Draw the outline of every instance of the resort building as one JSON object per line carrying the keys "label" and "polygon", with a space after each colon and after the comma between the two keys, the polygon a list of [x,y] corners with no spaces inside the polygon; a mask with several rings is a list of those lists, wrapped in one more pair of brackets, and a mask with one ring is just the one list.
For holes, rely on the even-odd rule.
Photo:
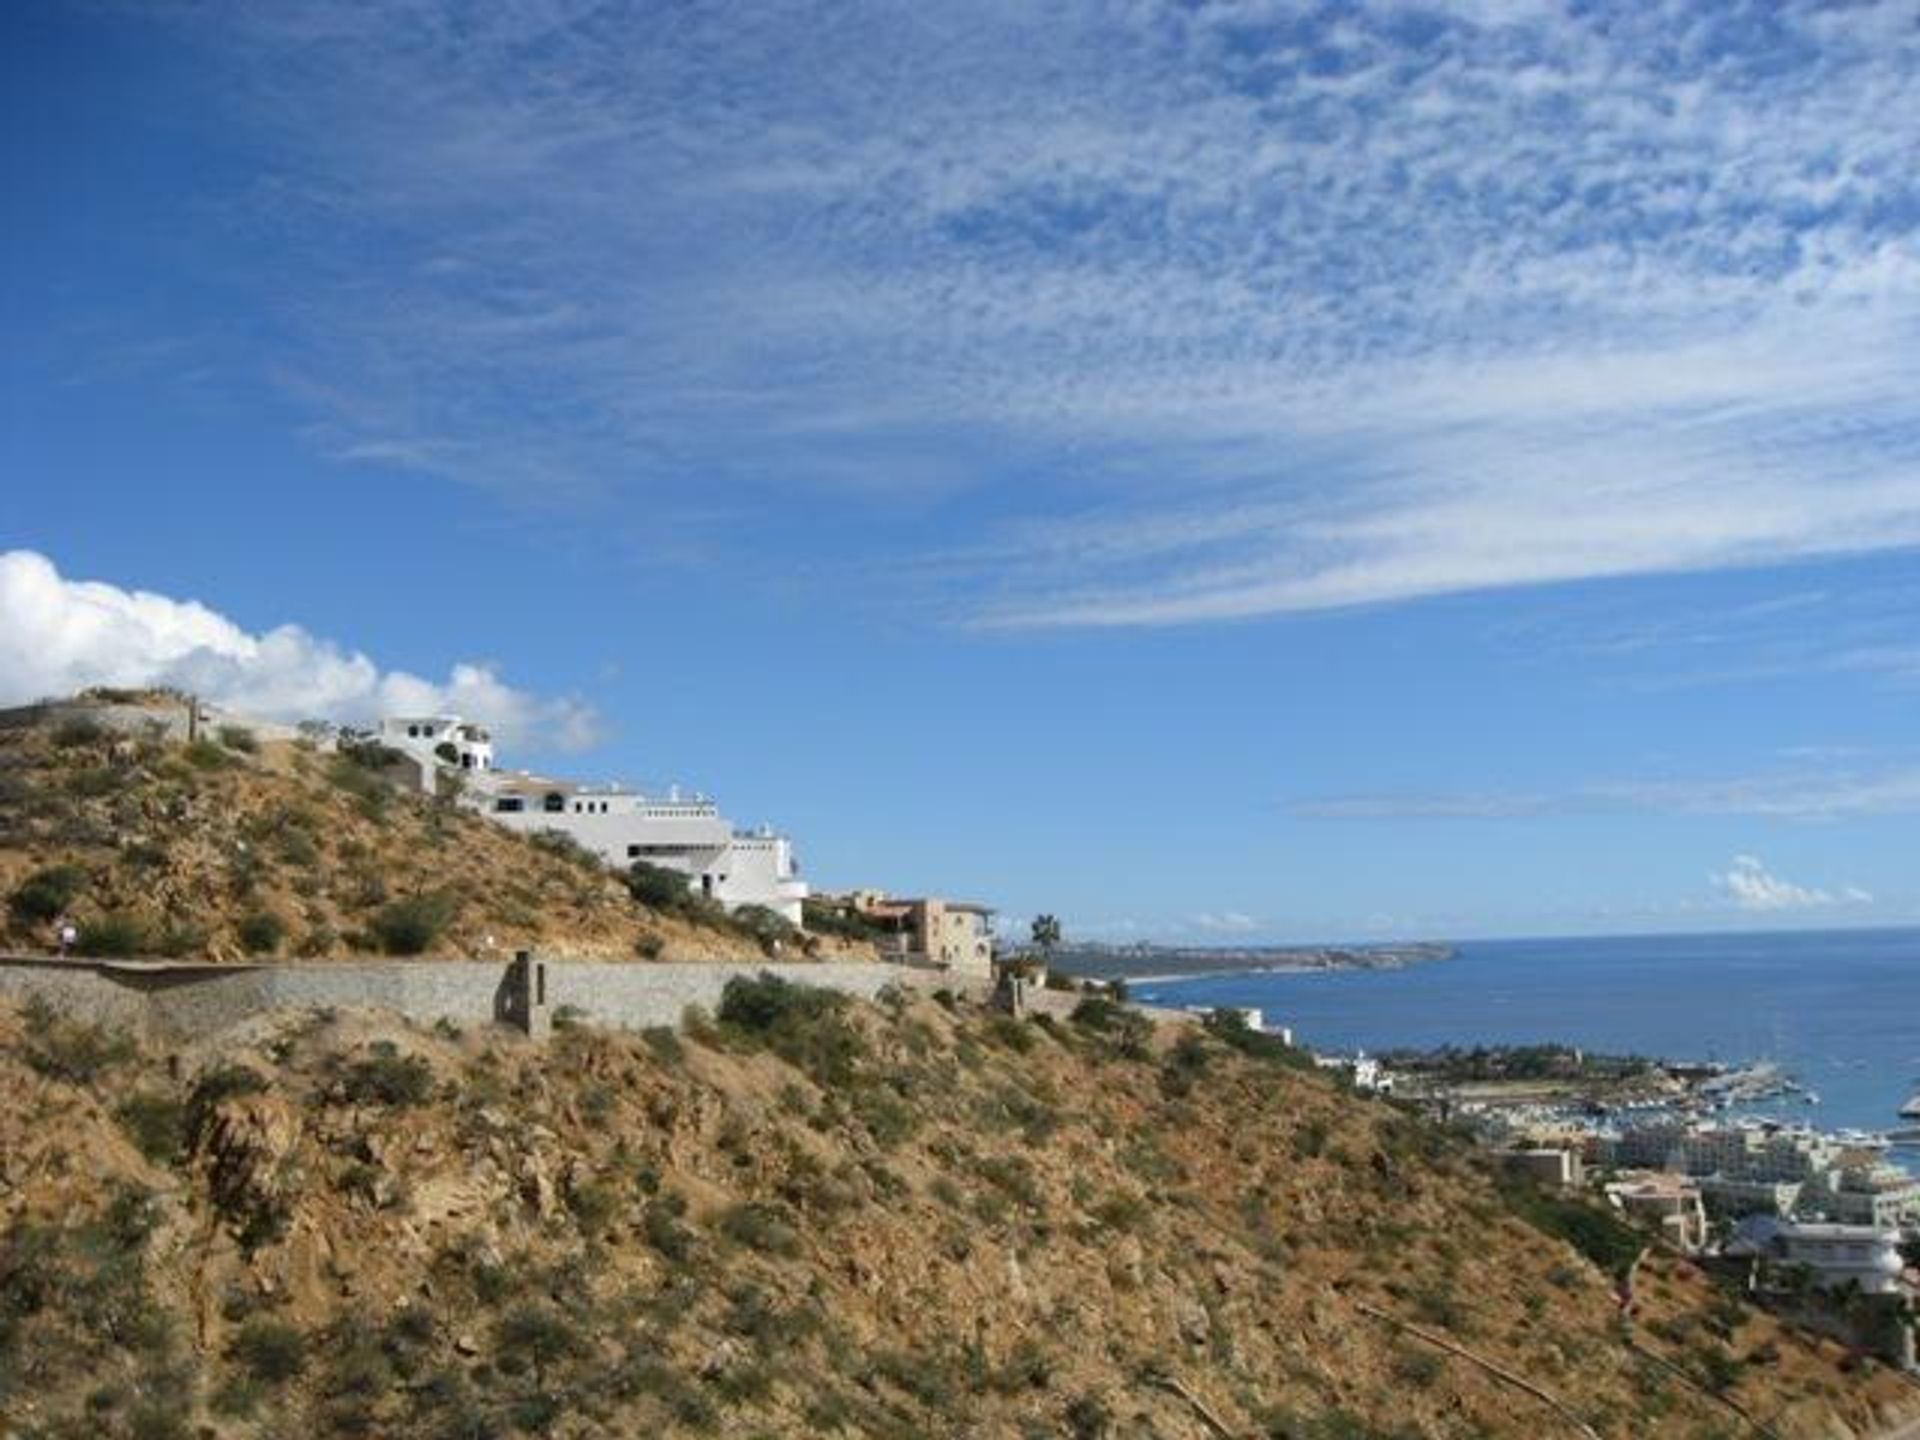
{"label": "resort building", "polygon": [[1904,1266],[1900,1252],[1898,1232],[1857,1225],[1781,1221],[1757,1215],[1744,1222],[1726,1248],[1728,1255],[1752,1255],[1778,1266],[1803,1266],[1819,1288],[1838,1289],[1856,1283],[1865,1295],[1899,1293]]}
{"label": "resort building", "polygon": [[903,961],[983,979],[992,978],[994,946],[991,919],[994,911],[988,906],[929,897],[894,898],[877,891],[857,891],[845,898],[848,908],[882,926],[887,932],[879,943],[882,954],[890,953]]}
{"label": "resort building", "polygon": [[434,764],[463,772],[469,781],[461,801],[507,827],[529,833],[552,831],[564,834],[618,870],[640,861],[686,874],[690,888],[730,909],[750,905],[767,907],[798,927],[808,886],[801,879],[790,839],[769,829],[738,830],[706,796],[683,797],[677,789],[660,798],[616,785],[595,785],[496,769],[488,733],[454,716],[388,718],[381,723],[379,739],[426,766],[429,789]]}
{"label": "resort building", "polygon": [[1709,1232],[1699,1184],[1688,1178],[1660,1170],[1619,1179],[1604,1186],[1609,1201],[1631,1218],[1655,1225],[1663,1238],[1685,1253],[1695,1253],[1705,1245]]}
{"label": "resort building", "polygon": [[1832,1189],[1819,1195],[1817,1204],[1827,1217],[1837,1222],[1888,1229],[1920,1221],[1920,1183],[1899,1167],[1882,1162],[1834,1171]]}

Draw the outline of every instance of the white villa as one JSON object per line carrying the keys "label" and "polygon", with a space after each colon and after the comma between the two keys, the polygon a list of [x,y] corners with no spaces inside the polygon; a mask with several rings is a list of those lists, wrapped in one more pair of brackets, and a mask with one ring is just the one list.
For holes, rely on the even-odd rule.
{"label": "white villa", "polygon": [[[377,735],[379,741],[419,759],[467,771],[487,771],[493,769],[493,749],[488,732],[453,715],[389,717],[382,720]],[[431,769],[424,772],[431,779]]]}
{"label": "white villa", "polygon": [[460,771],[468,782],[462,801],[500,824],[526,832],[549,830],[563,832],[619,870],[639,860],[685,873],[694,889],[731,909],[747,905],[764,906],[799,926],[808,886],[799,877],[790,839],[769,829],[737,830],[706,796],[683,797],[677,789],[660,798],[615,785],[594,785],[496,769],[490,737],[482,728],[445,715],[385,718],[378,739],[420,763],[429,777],[435,765]]}

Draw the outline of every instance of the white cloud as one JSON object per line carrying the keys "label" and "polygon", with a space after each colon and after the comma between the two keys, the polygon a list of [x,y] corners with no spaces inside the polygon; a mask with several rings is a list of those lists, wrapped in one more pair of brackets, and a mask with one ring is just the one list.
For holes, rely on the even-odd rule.
{"label": "white cloud", "polygon": [[[1123,625],[1203,621],[1575,579],[1770,563],[1920,544],[1920,345],[1913,152],[1920,143],[1920,38],[1907,3],[1769,5],[1764,22],[1713,6],[1570,7],[1475,0],[1413,19],[1395,4],[1344,7],[1338,22],[1229,6],[874,8],[799,3],[685,9],[671,26],[560,4],[464,6],[416,0],[373,20],[358,2],[197,14],[275,160],[261,289],[292,337],[282,359],[332,451],[522,492],[644,485],[659,514],[754,502],[795,484],[872,492],[983,486],[989,542],[936,568],[940,604],[997,625]],[[1057,478],[1015,497],[1008,474]]]}
{"label": "white cloud", "polygon": [[1294,804],[1289,812],[1304,818],[1355,820],[1456,819],[1509,819],[1568,813],[1654,813],[1692,815],[1739,815],[1814,822],[1854,816],[1920,814],[1920,767],[1893,765],[1874,769],[1802,770],[1784,774],[1706,779],[1617,781],[1541,791],[1395,792],[1328,796]]}
{"label": "white cloud", "polygon": [[1202,912],[1191,917],[1194,927],[1207,933],[1227,935],[1241,935],[1253,932],[1260,927],[1255,917],[1236,911]]}
{"label": "white cloud", "polygon": [[1771,873],[1758,857],[1741,855],[1734,858],[1728,871],[1712,875],[1712,882],[1740,909],[1759,912],[1825,907],[1840,904],[1870,904],[1873,896],[1856,886],[1846,886],[1837,894],[1826,890],[1799,885]]}
{"label": "white cloud", "polygon": [[364,723],[386,712],[451,711],[488,723],[505,742],[579,749],[596,743],[600,723],[591,709],[577,700],[540,698],[505,684],[490,664],[459,663],[438,683],[403,671],[382,670],[362,652],[345,650],[292,624],[253,634],[201,603],[62,576],[50,559],[31,550],[0,553],[0,703],[19,703],[94,686],[173,685],[249,715],[286,721],[315,718]]}

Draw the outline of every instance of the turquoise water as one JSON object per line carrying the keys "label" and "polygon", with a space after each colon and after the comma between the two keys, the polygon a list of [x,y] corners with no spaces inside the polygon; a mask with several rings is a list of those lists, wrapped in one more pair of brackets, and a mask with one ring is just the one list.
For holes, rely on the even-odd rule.
{"label": "turquoise water", "polygon": [[1760,1109],[1827,1128],[1887,1128],[1901,1123],[1895,1113],[1920,1078],[1920,929],[1461,943],[1457,957],[1397,971],[1225,975],[1178,982],[1137,982],[1137,997],[1165,1004],[1259,1006],[1268,1025],[1291,1025],[1298,1041],[1324,1051],[1455,1044],[1561,1041],[1603,1052],[1733,1061],[1771,1059],[1821,1096],[1818,1106],[1785,1100]]}

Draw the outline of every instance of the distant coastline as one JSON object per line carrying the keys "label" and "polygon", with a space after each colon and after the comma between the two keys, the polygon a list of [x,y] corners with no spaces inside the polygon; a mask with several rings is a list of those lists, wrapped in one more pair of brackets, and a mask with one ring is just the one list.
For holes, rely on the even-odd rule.
{"label": "distant coastline", "polygon": [[1453,958],[1456,948],[1444,943],[1421,942],[1350,946],[1170,946],[1141,943],[1124,945],[1084,944],[1064,946],[1055,953],[1054,964],[1061,971],[1092,979],[1123,978],[1131,982],[1165,983],[1230,974],[1299,973],[1321,971],[1392,970]]}

